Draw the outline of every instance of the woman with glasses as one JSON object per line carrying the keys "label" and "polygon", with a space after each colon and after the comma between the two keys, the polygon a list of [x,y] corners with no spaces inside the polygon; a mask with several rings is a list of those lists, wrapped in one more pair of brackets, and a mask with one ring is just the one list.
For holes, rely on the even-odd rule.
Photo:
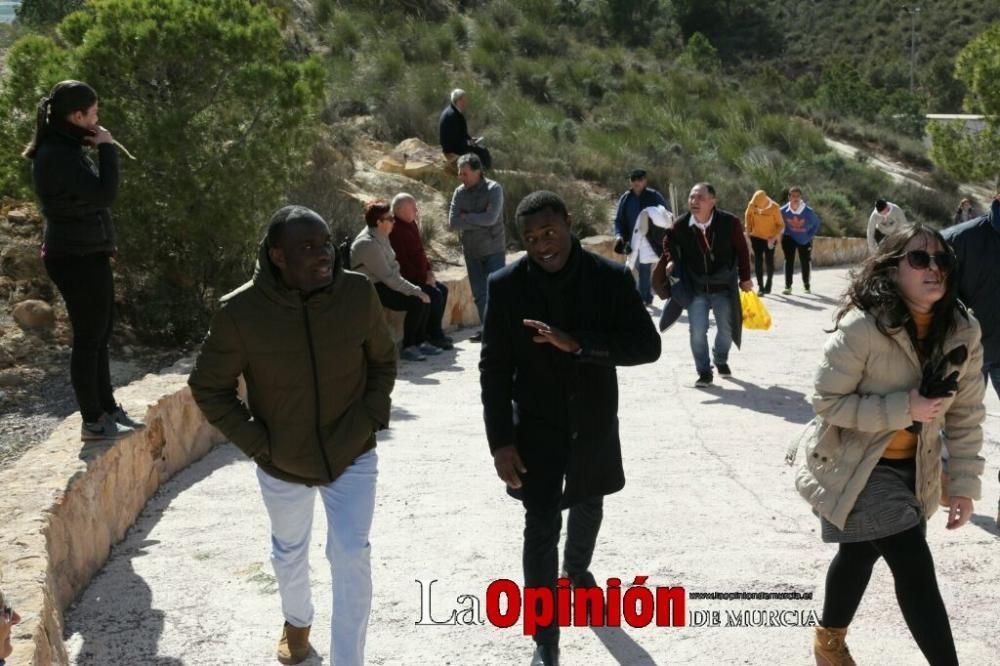
{"label": "woman with glasses", "polygon": [[938,232],[918,224],[886,237],[871,256],[853,273],[816,377],[813,403],[818,419],[817,437],[806,445],[806,458],[795,485],[821,519],[823,541],[839,545],[827,573],[823,615],[813,643],[817,664],[831,665],[854,664],[845,642],[846,632],[861,601],[877,559],[884,558],[894,578],[897,599],[908,628],[927,661],[934,666],[958,663],[948,616],[938,588],[932,556],[926,540],[926,520],[937,510],[940,490],[942,432],[949,450],[947,530],[958,529],[969,520],[980,489],[984,383],[980,325],[958,301],[954,253]]}
{"label": "woman with glasses", "polygon": [[0,666],[4,666],[6,659],[13,653],[13,647],[11,641],[11,634],[14,625],[18,624],[21,620],[20,616],[7,603],[2,591],[0,591]]}
{"label": "woman with glasses", "polygon": [[395,222],[389,203],[375,199],[364,204],[364,214],[366,226],[353,241],[350,252],[351,269],[367,275],[376,287],[382,305],[389,309],[406,313],[400,359],[410,361],[424,361],[427,355],[440,355],[441,350],[427,342],[427,326],[430,313],[430,298],[421,288],[402,277],[400,266],[390,242],[389,237]]}

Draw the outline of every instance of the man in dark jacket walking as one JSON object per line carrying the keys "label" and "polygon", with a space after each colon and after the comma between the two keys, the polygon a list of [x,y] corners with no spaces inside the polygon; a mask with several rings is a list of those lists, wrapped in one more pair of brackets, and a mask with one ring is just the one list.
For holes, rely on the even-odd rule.
{"label": "man in dark jacket walking", "polygon": [[[223,298],[188,383],[206,418],[257,464],[257,476],[272,525],[272,556],[285,621],[277,655],[282,664],[298,664],[308,656],[313,610],[310,595],[308,552],[315,495],[318,489],[326,510],[328,533],[326,554],[332,569],[333,589],[331,661],[339,665],[361,666],[372,593],[368,535],[373,517],[377,468],[375,431],[387,427],[396,368],[395,350],[376,291],[366,277],[344,271],[331,242],[329,227],[318,214],[302,206],[287,206],[274,213],[265,239],[261,244],[253,280]],[[246,381],[247,405],[238,398],[237,380],[241,374]]]}
{"label": "man in dark jacket walking", "polygon": [[[561,509],[570,508],[563,569],[572,584],[580,587],[597,585],[589,567],[602,517],[603,496],[619,491],[625,484],[617,420],[618,398],[616,366],[654,362],[660,356],[660,339],[640,300],[628,269],[585,251],[570,233],[570,218],[563,200],[554,193],[542,191],[528,195],[518,206],[516,217],[528,255],[491,276],[480,366],[486,434],[498,476],[507,484],[509,493],[522,501],[526,512],[523,561],[526,587],[547,587],[556,591]],[[538,629],[532,665],[558,665],[558,626],[554,623]]]}
{"label": "man in dark jacket walking", "polygon": [[491,168],[492,162],[489,150],[481,144],[481,139],[474,139],[469,135],[465,113],[467,102],[465,90],[456,89],[451,92],[451,103],[442,112],[439,119],[439,137],[442,150],[446,155],[460,156],[469,153],[477,154],[485,170]]}
{"label": "man in dark jacket walking", "polygon": [[690,297],[687,307],[690,330],[690,343],[698,375],[695,387],[707,387],[713,383],[707,336],[710,310],[714,313],[717,330],[713,351],[715,365],[720,375],[726,377],[732,374],[728,365],[728,355],[733,343],[740,347],[743,319],[738,290],[752,291],[749,252],[741,221],[734,215],[716,208],[715,189],[710,183],[698,183],[691,190],[688,201],[689,212],[677,218],[667,236],[664,249],[669,262],[680,268],[684,290]]}
{"label": "man in dark jacket walking", "polygon": [[943,230],[942,234],[953,247],[959,260],[956,273],[959,283],[959,292],[961,300],[972,309],[982,328],[982,341],[984,352],[984,373],[1000,397],[1000,309],[997,295],[1000,294],[1000,194],[996,195],[987,214],[969,221]]}
{"label": "man in dark jacket walking", "polygon": [[[648,207],[663,206],[669,211],[670,207],[660,192],[648,186],[646,170],[636,169],[629,173],[630,188],[619,197],[614,218],[615,251],[620,254],[630,255],[632,246],[640,241],[632,238],[636,221],[641,211]],[[651,305],[653,301],[651,282],[651,264],[638,263],[638,290],[645,305]],[[651,237],[650,242],[656,252],[660,252],[662,245],[662,237]],[[651,226],[650,234],[654,234],[657,230]]]}

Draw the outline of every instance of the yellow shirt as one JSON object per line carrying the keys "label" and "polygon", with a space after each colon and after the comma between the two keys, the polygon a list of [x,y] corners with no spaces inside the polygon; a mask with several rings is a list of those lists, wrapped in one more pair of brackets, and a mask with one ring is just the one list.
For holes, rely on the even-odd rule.
{"label": "yellow shirt", "polygon": [[[911,459],[915,457],[918,443],[918,434],[905,430],[901,430],[896,432],[882,456],[888,459]],[[932,318],[932,313],[923,314],[911,312],[917,331],[917,340],[922,343],[928,333]]]}

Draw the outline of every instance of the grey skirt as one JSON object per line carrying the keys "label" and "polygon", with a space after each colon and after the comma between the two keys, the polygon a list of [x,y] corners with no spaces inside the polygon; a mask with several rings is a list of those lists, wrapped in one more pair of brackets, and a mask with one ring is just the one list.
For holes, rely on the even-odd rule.
{"label": "grey skirt", "polygon": [[844,530],[839,529],[825,518],[821,518],[822,540],[828,543],[845,543],[869,541],[893,535],[907,530],[922,523],[923,519],[922,508],[915,495],[916,469],[916,460],[888,460],[882,459],[875,467],[847,518]]}

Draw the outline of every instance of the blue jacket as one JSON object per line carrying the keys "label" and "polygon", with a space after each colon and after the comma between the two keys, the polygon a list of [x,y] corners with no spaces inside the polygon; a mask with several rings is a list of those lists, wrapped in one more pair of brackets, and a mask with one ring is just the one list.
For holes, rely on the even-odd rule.
{"label": "blue jacket", "polygon": [[1000,362],[1000,310],[997,306],[997,295],[1000,290],[1000,202],[993,202],[990,213],[953,227],[943,230],[942,234],[954,248],[958,259],[958,268],[955,276],[959,281],[959,297],[971,309],[982,328],[982,343],[984,350],[984,362],[990,364]]}
{"label": "blue jacket", "polygon": [[646,187],[637,198],[631,189],[622,194],[618,201],[614,221],[614,233],[627,243],[631,243],[631,237],[639,212],[647,207],[661,205],[670,210],[670,206],[656,189]]}
{"label": "blue jacket", "polygon": [[804,209],[798,214],[791,212],[788,202],[780,208],[785,227],[783,235],[791,237],[798,245],[806,245],[812,242],[819,230],[821,225],[820,220],[812,208],[804,204]]}

